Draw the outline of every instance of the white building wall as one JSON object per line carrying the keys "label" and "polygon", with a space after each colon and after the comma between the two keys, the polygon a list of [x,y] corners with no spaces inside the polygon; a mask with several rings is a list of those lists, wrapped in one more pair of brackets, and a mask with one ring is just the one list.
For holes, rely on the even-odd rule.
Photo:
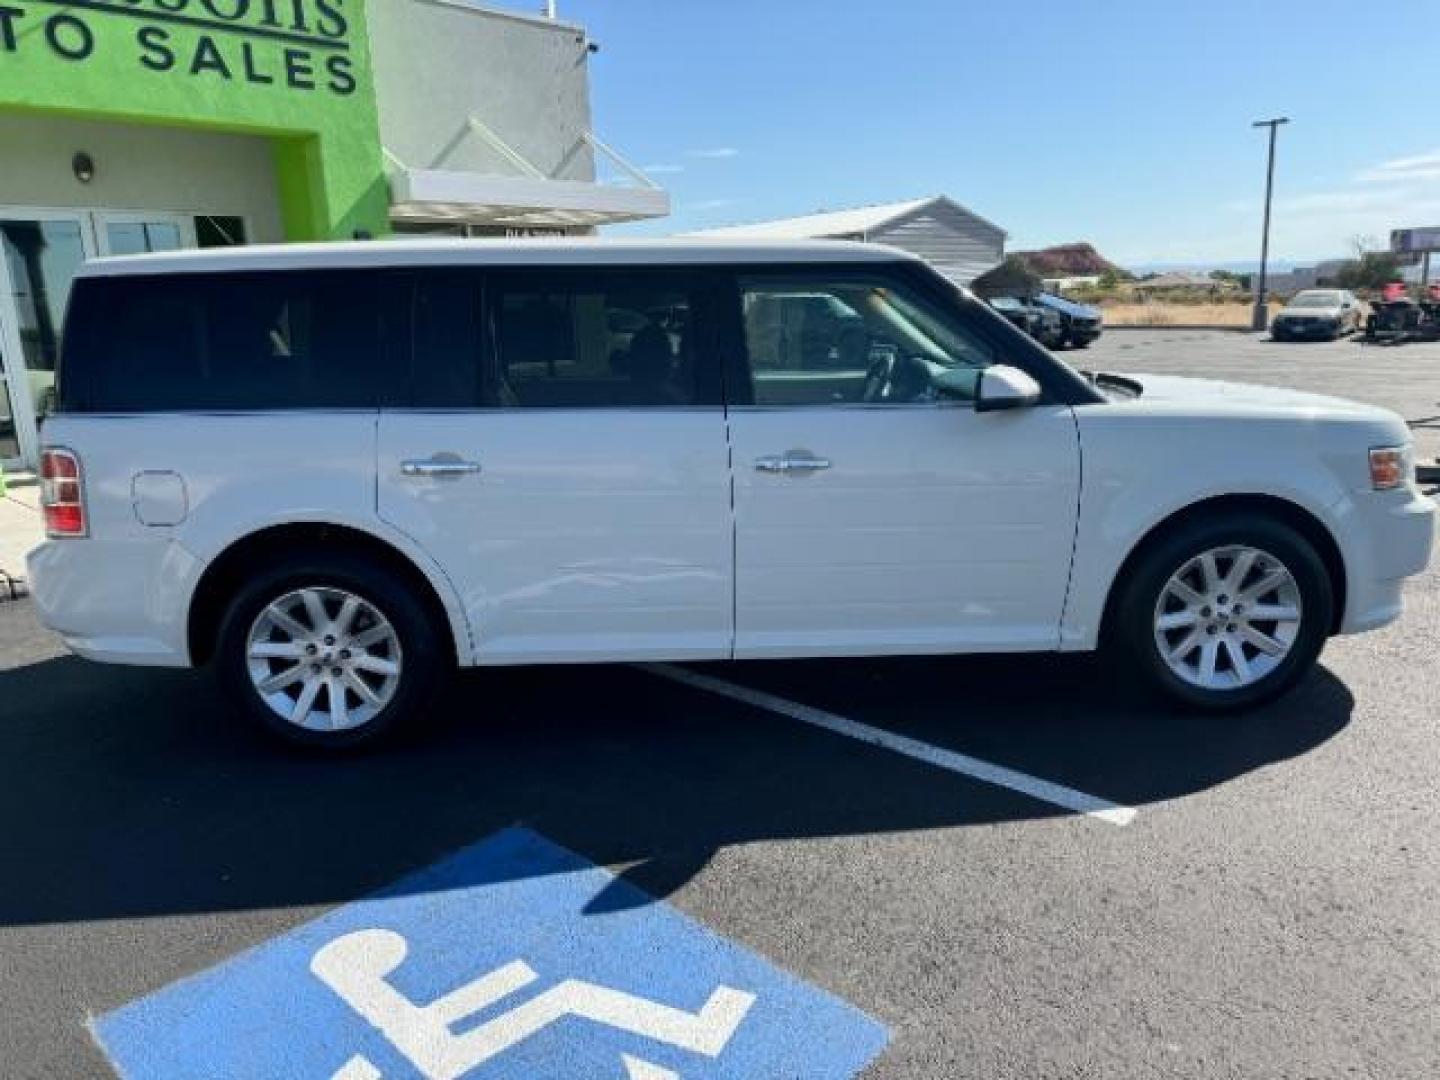
{"label": "white building wall", "polygon": [[[250,242],[281,241],[283,236],[271,143],[265,138],[150,125],[102,122],[45,115],[0,112],[0,206],[171,211],[195,214],[236,215],[246,218]],[[77,151],[89,153],[95,164],[94,178],[84,185],[74,177],[71,161]]]}
{"label": "white building wall", "polygon": [[465,127],[468,117],[475,116],[550,180],[593,181],[594,154],[581,137],[591,128],[587,40],[582,27],[490,9],[467,0],[368,0],[367,12],[382,144],[397,158],[412,168],[441,168],[499,176],[520,176],[515,166]]}
{"label": "white building wall", "polygon": [[870,241],[894,246],[922,257],[948,278],[958,284],[967,285],[977,277],[1002,262],[1004,257],[1004,234],[987,223],[960,210],[952,210],[942,204],[916,213],[881,227],[867,236]]}

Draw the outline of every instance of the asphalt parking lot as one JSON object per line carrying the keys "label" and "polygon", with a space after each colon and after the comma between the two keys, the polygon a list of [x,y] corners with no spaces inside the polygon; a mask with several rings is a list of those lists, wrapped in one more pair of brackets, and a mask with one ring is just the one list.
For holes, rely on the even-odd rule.
{"label": "asphalt parking lot", "polygon": [[1112,370],[1200,376],[1296,388],[1363,401],[1391,409],[1410,421],[1428,421],[1415,429],[1417,450],[1422,459],[1432,464],[1440,453],[1440,343],[1411,343],[1395,346],[1367,344],[1357,335],[1330,342],[1275,342],[1260,334],[1175,329],[1111,330],[1089,348],[1060,354],[1078,367],[1094,366]]}
{"label": "asphalt parking lot", "polygon": [[[487,671],[458,678],[428,731],[381,754],[320,762],[271,747],[234,720],[206,674],[102,668],[70,658],[36,624],[28,601],[0,606],[0,1001],[0,1057],[6,1077],[111,1076],[100,1042],[141,1055],[129,1075],[207,1075],[166,1053],[204,1055],[196,1041],[169,1048],[160,1015],[202,1025],[210,1040],[261,1043],[275,1034],[232,1023],[242,986],[273,995],[282,1012],[317,989],[256,953],[245,982],[181,982],[341,911],[371,918],[357,900],[406,880],[368,908],[387,927],[391,901],[433,903],[436,920],[483,894],[517,899],[491,913],[492,952],[467,955],[464,937],[439,938],[452,963],[476,976],[509,957],[504,940],[570,885],[594,885],[569,924],[524,939],[563,958],[596,926],[615,963],[639,972],[740,947],[769,967],[745,1023],[765,1024],[770,1001],[781,999],[785,1068],[736,1070],[722,1052],[686,1054],[630,1033],[610,1072],[512,1067],[502,1052],[464,1076],[754,1076],[979,1077],[1431,1077],[1440,1047],[1440,757],[1435,751],[1440,681],[1440,567],[1410,584],[1406,618],[1388,630],[1330,643],[1319,669],[1287,700],[1223,721],[1169,713],[1131,692],[1121,672],[1090,658],[973,658]],[[1112,332],[1074,361],[1107,369],[1202,374],[1323,390],[1386,404],[1412,419],[1440,409],[1440,346],[1272,345],[1244,334]],[[544,841],[616,876],[485,848],[470,876],[410,875],[519,826],[526,852]],[[318,1075],[342,1075],[350,1030],[296,1006],[284,1036],[297,1064],[319,1044],[337,1051]],[[359,1023],[374,1071],[350,1076],[415,1076]],[[402,977],[394,976],[408,1000],[432,1000],[455,980]],[[715,936],[699,947],[672,924],[643,921],[674,910]],[[133,1004],[175,984],[167,1012],[135,1013]],[[128,1044],[106,1026],[114,1016],[138,1017]],[[714,968],[721,981],[749,968],[732,958]],[[641,928],[640,936],[602,937],[609,925]],[[694,1013],[709,990],[671,1003]]]}

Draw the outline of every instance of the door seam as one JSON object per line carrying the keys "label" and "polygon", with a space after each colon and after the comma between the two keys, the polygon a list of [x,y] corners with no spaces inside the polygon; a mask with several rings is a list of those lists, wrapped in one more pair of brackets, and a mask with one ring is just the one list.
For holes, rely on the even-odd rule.
{"label": "door seam", "polygon": [[729,488],[731,567],[731,601],[732,621],[728,657],[733,661],[736,657],[738,634],[738,526],[736,500],[736,486],[734,462],[734,448],[730,424],[730,409],[727,401],[723,409],[727,456],[727,471]]}
{"label": "door seam", "polygon": [[1083,443],[1079,418],[1073,405],[1067,409],[1073,425],[1077,455],[1077,481],[1074,524],[1072,532],[1071,551],[1064,598],[1056,631],[1054,652],[1068,651],[1065,645],[1065,631],[1070,613],[1076,571],[1079,539],[1084,502],[1085,486],[1085,464]]}

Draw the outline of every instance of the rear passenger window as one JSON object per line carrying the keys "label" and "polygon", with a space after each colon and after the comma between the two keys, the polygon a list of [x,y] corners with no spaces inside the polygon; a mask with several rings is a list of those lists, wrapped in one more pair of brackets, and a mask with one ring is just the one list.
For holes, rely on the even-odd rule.
{"label": "rear passenger window", "polygon": [[489,404],[495,395],[484,379],[481,312],[483,280],[474,270],[422,270],[415,282],[410,404],[418,408],[451,409],[471,409]]}
{"label": "rear passenger window", "polygon": [[392,396],[389,385],[396,373],[395,358],[387,355],[387,310],[395,310],[395,303],[381,294],[384,276],[373,271],[289,271],[227,274],[188,274],[82,279],[73,299],[62,374],[63,406],[71,410],[127,412],[376,407]]}
{"label": "rear passenger window", "polygon": [[704,403],[697,387],[700,372],[696,289],[685,276],[601,270],[580,275],[512,275],[497,282],[490,306],[495,358],[497,403],[503,406],[583,408],[614,407],[682,407]]}

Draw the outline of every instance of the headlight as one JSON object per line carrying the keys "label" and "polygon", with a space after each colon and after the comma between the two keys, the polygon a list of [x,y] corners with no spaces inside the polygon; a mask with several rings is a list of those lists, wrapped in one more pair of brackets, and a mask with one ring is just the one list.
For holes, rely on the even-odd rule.
{"label": "headlight", "polygon": [[1410,482],[1413,478],[1414,463],[1412,446],[1372,448],[1369,452],[1369,467],[1373,489],[1378,491],[1399,488]]}

